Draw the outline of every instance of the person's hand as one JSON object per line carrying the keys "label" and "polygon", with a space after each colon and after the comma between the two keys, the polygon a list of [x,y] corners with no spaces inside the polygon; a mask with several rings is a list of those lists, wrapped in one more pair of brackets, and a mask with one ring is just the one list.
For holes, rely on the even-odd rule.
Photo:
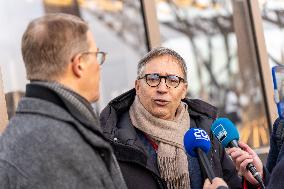
{"label": "person's hand", "polygon": [[242,142],[237,143],[239,144],[240,148],[236,148],[236,147],[228,149],[226,151],[231,157],[235,165],[237,170],[239,173],[240,174],[245,177],[247,181],[248,181],[252,184],[258,184],[257,180],[256,180],[250,172],[250,171],[247,170],[246,167],[248,164],[248,163],[252,163],[256,168],[259,173],[260,173],[261,177],[263,177],[263,165],[260,159],[254,151],[246,144]]}
{"label": "person's hand", "polygon": [[210,183],[209,179],[206,179],[204,183],[203,189],[217,189],[219,187],[223,186],[228,188],[228,186],[224,180],[218,177],[214,178],[212,181],[212,185],[211,182]]}

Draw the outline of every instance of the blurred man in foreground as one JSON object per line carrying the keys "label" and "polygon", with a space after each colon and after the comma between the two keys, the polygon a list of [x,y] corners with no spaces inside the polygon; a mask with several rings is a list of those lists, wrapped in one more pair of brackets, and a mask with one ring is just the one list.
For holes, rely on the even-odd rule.
{"label": "blurred man in foreground", "polygon": [[0,189],[21,188],[57,188],[63,189],[80,188],[84,189],[103,188],[109,189],[126,188],[119,168],[110,146],[103,135],[90,103],[98,100],[99,96],[100,65],[104,62],[105,52],[100,52],[86,23],[77,17],[64,14],[50,14],[34,20],[29,24],[22,38],[22,54],[26,69],[27,77],[31,82],[26,87],[26,95],[19,103],[16,114],[11,120],[7,128],[1,137],[0,142]]}

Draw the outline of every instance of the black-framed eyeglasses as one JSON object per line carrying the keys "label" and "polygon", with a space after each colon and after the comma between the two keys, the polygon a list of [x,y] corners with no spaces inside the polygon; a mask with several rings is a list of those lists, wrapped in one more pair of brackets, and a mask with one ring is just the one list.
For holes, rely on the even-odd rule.
{"label": "black-framed eyeglasses", "polygon": [[89,51],[88,52],[84,52],[81,54],[95,54],[96,56],[97,61],[99,65],[102,65],[105,61],[107,53],[102,51],[93,52]]}
{"label": "black-framed eyeglasses", "polygon": [[178,76],[174,75],[172,75],[162,76],[157,73],[154,73],[150,74],[146,74],[142,77],[138,78],[140,80],[145,78],[147,84],[151,87],[157,87],[160,83],[162,78],[166,79],[165,80],[166,86],[169,88],[174,87],[172,88],[177,88],[179,86],[180,82],[185,82],[185,79],[182,78]]}

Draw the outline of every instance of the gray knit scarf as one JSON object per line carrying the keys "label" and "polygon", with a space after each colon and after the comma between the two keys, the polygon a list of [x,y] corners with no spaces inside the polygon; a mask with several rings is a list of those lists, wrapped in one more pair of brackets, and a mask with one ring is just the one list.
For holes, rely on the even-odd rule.
{"label": "gray knit scarf", "polygon": [[129,112],[132,123],[136,128],[146,133],[148,137],[157,142],[158,146],[157,154],[158,164],[161,176],[166,182],[169,189],[190,189],[190,183],[188,167],[188,162],[183,143],[183,139],[184,135],[190,126],[189,121],[190,121],[188,111],[187,112],[188,107],[185,103],[181,103],[177,110],[176,114],[175,119],[171,121],[158,118],[149,113],[140,102],[139,98],[136,95],[134,102],[131,106]]}
{"label": "gray knit scarf", "polygon": [[[59,95],[65,99],[69,101],[68,102],[72,104],[72,106],[78,110],[77,112],[81,114],[82,114],[82,116],[86,118],[89,122],[94,123],[94,125],[100,125],[98,120],[99,120],[98,116],[95,114],[92,107],[88,101],[80,95],[72,90],[73,89],[68,88],[65,86],[57,82],[37,81],[33,81],[30,83],[39,85],[44,86],[51,89],[57,93]],[[97,129],[101,130],[101,128],[99,126]]]}

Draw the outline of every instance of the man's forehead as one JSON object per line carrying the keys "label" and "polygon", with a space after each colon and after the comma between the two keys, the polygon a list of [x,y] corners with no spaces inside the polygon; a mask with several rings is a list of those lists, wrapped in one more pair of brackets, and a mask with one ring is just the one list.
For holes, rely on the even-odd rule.
{"label": "man's forehead", "polygon": [[183,73],[181,65],[178,61],[172,58],[164,57],[166,58],[161,58],[154,60],[154,59],[148,62],[145,67],[144,73],[156,73],[164,75],[177,75],[183,77]]}
{"label": "man's forehead", "polygon": [[172,67],[176,67],[182,69],[181,66],[181,65],[178,60],[174,57],[172,57],[168,55],[166,55],[162,56],[156,57],[152,59],[146,63],[146,70],[147,68],[149,69],[155,67],[166,69],[168,66],[172,68]]}
{"label": "man's forehead", "polygon": [[149,62],[153,61],[164,62],[174,62],[179,63],[179,60],[175,57],[171,55],[167,54],[159,56],[158,56],[151,59]]}

